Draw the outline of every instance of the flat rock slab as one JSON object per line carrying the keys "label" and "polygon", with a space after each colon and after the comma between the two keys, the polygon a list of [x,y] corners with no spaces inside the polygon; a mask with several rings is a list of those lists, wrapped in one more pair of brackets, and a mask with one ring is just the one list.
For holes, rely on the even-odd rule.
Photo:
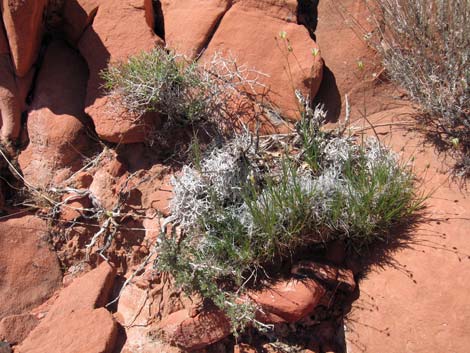
{"label": "flat rock slab", "polygon": [[98,309],[79,309],[68,314],[59,316],[41,323],[16,350],[20,353],[97,353],[111,353],[117,337],[117,326],[110,313],[104,308]]}
{"label": "flat rock slab", "polygon": [[25,216],[18,218],[13,218],[0,222],[0,320],[6,316],[24,313],[46,301],[62,283],[62,275],[57,257],[47,241],[48,231],[46,222],[33,216]]}
{"label": "flat rock slab", "polygon": [[108,353],[112,351],[117,338],[117,326],[110,312],[101,307],[107,303],[109,295],[115,276],[115,268],[105,262],[95,269],[76,279],[67,287],[60,292],[59,296],[53,304],[46,316],[41,322],[30,334],[18,348],[19,353],[77,353],[81,352],[98,353]]}
{"label": "flat rock slab", "polygon": [[18,344],[22,342],[32,330],[36,327],[39,322],[38,318],[34,315],[30,314],[22,314],[20,315],[14,315],[3,318],[0,322],[0,339],[7,342],[11,344]]}

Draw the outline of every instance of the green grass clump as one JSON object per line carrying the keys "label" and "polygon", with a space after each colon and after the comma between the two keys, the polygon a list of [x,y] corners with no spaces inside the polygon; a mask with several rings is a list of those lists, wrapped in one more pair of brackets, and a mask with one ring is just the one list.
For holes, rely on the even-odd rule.
{"label": "green grass clump", "polygon": [[101,73],[104,83],[103,87],[109,93],[116,96],[124,107],[135,113],[142,114],[146,112],[159,112],[176,121],[196,121],[207,116],[212,102],[208,93],[210,81],[203,75],[196,62],[187,62],[180,56],[160,48],[157,48],[150,52],[143,52],[138,55],[130,57],[127,61],[121,62],[111,65]]}
{"label": "green grass clump", "polygon": [[231,320],[235,330],[254,320],[254,306],[239,300],[247,287],[256,283],[266,268],[289,258],[302,248],[334,240],[341,239],[358,249],[380,240],[385,240],[391,227],[408,219],[421,205],[423,200],[415,193],[413,173],[409,167],[399,162],[397,157],[374,138],[358,145],[353,137],[343,136],[334,131],[326,132],[321,129],[325,113],[320,109],[313,110],[305,106],[302,119],[286,144],[272,142],[269,137],[258,141],[248,134],[238,136],[228,144],[216,147],[202,157],[195,166],[185,166],[180,176],[173,179],[174,195],[171,205],[172,220],[181,227],[181,236],[163,239],[156,268],[172,273],[178,284],[188,293],[199,293],[226,312]]}

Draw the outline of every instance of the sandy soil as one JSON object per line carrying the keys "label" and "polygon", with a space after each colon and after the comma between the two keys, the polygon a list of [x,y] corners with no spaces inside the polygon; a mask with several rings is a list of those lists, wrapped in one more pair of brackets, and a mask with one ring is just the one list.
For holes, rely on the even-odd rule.
{"label": "sandy soil", "polygon": [[[470,339],[470,306],[468,297],[470,292],[470,202],[469,193],[461,189],[457,183],[449,180],[449,166],[442,155],[437,155],[432,146],[424,144],[421,133],[407,131],[406,126],[376,128],[382,139],[389,143],[395,151],[402,151],[405,159],[414,156],[415,169],[422,182],[422,190],[430,195],[423,218],[408,235],[396,234],[406,238],[385,258],[371,266],[370,271],[360,283],[360,296],[346,320],[346,330],[348,353],[371,352],[391,353],[424,352],[464,353],[469,351]],[[373,115],[369,118],[373,123],[382,124],[393,121],[410,122],[412,109],[399,108]]]}

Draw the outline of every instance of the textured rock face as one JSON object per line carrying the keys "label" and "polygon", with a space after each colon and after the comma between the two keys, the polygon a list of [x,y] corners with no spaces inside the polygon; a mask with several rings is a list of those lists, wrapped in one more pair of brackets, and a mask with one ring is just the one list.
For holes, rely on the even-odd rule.
{"label": "textured rock face", "polygon": [[39,321],[36,316],[29,314],[23,314],[17,315],[8,316],[0,321],[0,339],[7,342],[11,344],[17,344],[22,342],[26,337],[37,325]]}
{"label": "textured rock face", "polygon": [[117,326],[111,314],[105,308],[99,308],[107,303],[109,295],[115,276],[115,269],[107,263],[102,263],[99,267],[79,278],[60,292],[59,296],[52,306],[47,315],[43,320],[30,334],[18,348],[19,353],[61,353],[65,352],[76,353],[84,352],[97,353],[107,353],[112,352],[117,338]]}
{"label": "textured rock face", "polygon": [[[216,52],[221,52],[226,56],[231,55],[240,63],[268,75],[267,77],[259,77],[259,81],[263,83],[269,88],[268,97],[276,107],[290,118],[298,118],[298,103],[293,91],[293,87],[300,90],[304,95],[315,96],[319,88],[322,77],[323,62],[317,45],[311,39],[308,32],[304,27],[291,22],[295,20],[295,6],[291,1],[283,5],[274,5],[279,2],[265,1],[245,1],[241,0],[232,6],[222,20],[202,59],[207,60]],[[281,33],[285,33],[285,39],[281,38]]]}
{"label": "textured rock face", "polygon": [[189,351],[203,348],[224,338],[230,334],[230,323],[223,313],[216,311],[204,311],[192,318],[187,310],[182,310],[174,313],[165,318],[159,325],[165,340],[182,348]]}
{"label": "textured rock face", "polygon": [[9,54],[0,54],[0,118],[1,140],[15,140],[19,137],[21,120],[20,102],[14,74],[14,71]]}
{"label": "textured rock face", "polygon": [[2,0],[2,11],[3,19],[8,39],[15,70],[18,76],[23,77],[28,73],[37,57],[43,30],[42,25],[43,15],[47,0]]}
{"label": "textured rock face", "polygon": [[217,25],[222,17],[231,5],[231,0],[163,0],[161,3],[164,20],[165,39],[167,47],[171,48],[177,52],[192,58],[196,57],[208,43],[215,30]]}
{"label": "textured rock face", "polygon": [[118,304],[117,312],[115,315],[116,319],[126,328],[126,342],[122,349],[122,353],[135,353],[139,352],[144,353],[158,352],[173,353],[178,353],[182,352],[178,348],[170,346],[169,344],[162,342],[152,335],[151,325],[148,324],[152,321],[155,314],[152,308],[153,299],[149,293],[148,286],[142,289],[133,284],[129,284],[121,294]]}
{"label": "textured rock face", "polygon": [[155,35],[152,28],[148,26],[146,19],[146,13],[143,0],[126,0],[117,2],[113,0],[104,0],[99,3],[98,10],[91,26],[86,29],[78,44],[79,50],[87,61],[90,74],[87,87],[86,110],[93,120],[98,134],[103,140],[116,143],[132,143],[144,141],[148,130],[147,121],[157,119],[153,117],[139,119],[124,111],[116,111],[107,97],[103,97],[103,93],[100,88],[103,82],[100,77],[100,71],[107,67],[108,62],[113,62],[124,60],[131,55],[135,55],[143,51],[148,51],[158,45],[163,45],[162,40]]}
{"label": "textured rock face", "polygon": [[10,315],[21,314],[47,300],[60,285],[62,281],[62,276],[57,258],[45,239],[47,235],[47,227],[45,222],[32,216],[25,216],[0,222],[0,311],[0,319]]}
{"label": "textured rock face", "polygon": [[63,27],[63,31],[69,41],[73,44],[77,43],[87,27],[91,24],[93,19],[96,14],[99,4],[99,0],[68,0],[64,1],[63,10],[63,16],[64,22]]}
{"label": "textured rock face", "polygon": [[295,322],[305,317],[311,313],[318,304],[325,293],[324,288],[315,281],[311,279],[300,280],[292,279],[288,281],[281,281],[268,288],[257,292],[253,292],[248,295],[254,302],[261,306],[264,313],[260,319],[268,323],[277,323],[281,319],[287,322]]}
{"label": "textured rock face", "polygon": [[30,142],[26,149],[20,154],[19,162],[26,179],[34,185],[46,186],[50,183],[59,183],[80,167],[82,156],[91,145],[82,122],[84,118],[84,104],[87,70],[86,64],[76,53],[63,42],[57,41],[48,46],[43,65],[38,75],[34,99],[27,123]]}
{"label": "textured rock face", "polygon": [[40,324],[23,343],[18,348],[18,353],[80,353],[84,352],[91,353],[110,353],[114,347],[117,336],[117,327],[110,313],[105,308],[101,308],[94,310],[77,310],[69,313],[67,317],[59,317],[53,320],[47,320]]}
{"label": "textured rock face", "polygon": [[5,35],[1,21],[0,22],[0,120],[1,138],[4,140],[13,140],[18,137],[20,129],[20,113],[19,100],[17,96],[17,90],[14,73],[14,69],[12,65],[8,43],[7,39]]}
{"label": "textured rock face", "polygon": [[103,263],[95,269],[89,272],[83,276],[76,279],[67,287],[60,292],[59,298],[55,301],[46,318],[51,319],[55,317],[66,316],[67,314],[76,310],[90,310],[104,306],[108,301],[109,296],[115,277],[116,269],[107,263]]}
{"label": "textured rock face", "polygon": [[92,105],[86,108],[86,112],[92,117],[95,124],[96,132],[101,139],[108,142],[126,144],[137,143],[144,142],[151,132],[152,128],[159,125],[160,119],[157,113],[147,113],[142,116],[139,116],[124,109],[113,101],[110,97],[106,96],[96,99]]}

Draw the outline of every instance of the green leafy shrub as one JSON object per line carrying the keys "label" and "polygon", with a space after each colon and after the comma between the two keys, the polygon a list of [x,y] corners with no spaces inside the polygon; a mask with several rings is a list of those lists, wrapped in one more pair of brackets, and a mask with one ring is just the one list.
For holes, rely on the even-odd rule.
{"label": "green leafy shrub", "polygon": [[357,248],[385,239],[391,226],[406,219],[421,206],[422,199],[415,193],[413,175],[409,167],[399,162],[396,156],[374,139],[358,145],[353,137],[343,136],[336,131],[325,132],[321,129],[326,113],[320,109],[311,110],[303,101],[303,116],[297,127],[297,131],[281,141],[274,137],[256,138],[248,134],[239,135],[226,145],[215,147],[202,158],[196,166],[184,166],[179,177],[173,179],[174,195],[171,205],[172,221],[181,227],[181,237],[163,238],[156,265],[160,270],[170,272],[187,293],[198,293],[211,300],[228,314],[235,329],[242,327],[248,322],[254,320],[254,306],[239,299],[247,287],[256,283],[259,276],[270,264],[287,259],[302,247],[338,239],[342,239]]}
{"label": "green leafy shrub", "polygon": [[375,46],[382,55],[385,66],[392,79],[407,90],[415,101],[419,103],[428,117],[427,122],[434,126],[433,137],[438,138],[441,147],[454,152],[457,158],[457,170],[462,175],[470,176],[470,35],[470,2],[466,0],[373,0],[378,10],[377,20],[381,35]]}

